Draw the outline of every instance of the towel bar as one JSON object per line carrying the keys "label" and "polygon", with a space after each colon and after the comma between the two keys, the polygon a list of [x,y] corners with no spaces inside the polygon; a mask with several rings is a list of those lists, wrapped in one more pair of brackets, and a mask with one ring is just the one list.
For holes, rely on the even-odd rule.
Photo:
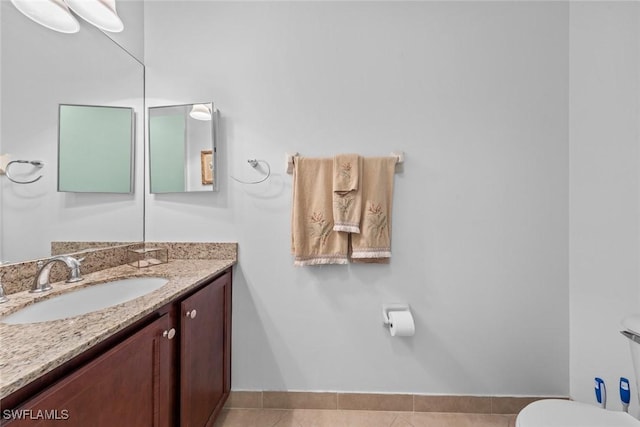
{"label": "towel bar", "polygon": [[[286,155],[286,170],[287,174],[292,174],[294,167],[294,158],[300,155],[296,152],[287,152]],[[396,165],[400,165],[404,163],[404,152],[400,151],[390,153],[390,157],[396,157]]]}

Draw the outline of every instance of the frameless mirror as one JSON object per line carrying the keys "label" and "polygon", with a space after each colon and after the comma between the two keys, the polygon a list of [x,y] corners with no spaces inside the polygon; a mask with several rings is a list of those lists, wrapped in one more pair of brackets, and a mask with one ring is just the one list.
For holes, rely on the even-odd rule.
{"label": "frameless mirror", "polygon": [[180,192],[217,191],[216,168],[216,149],[215,132],[216,112],[213,107],[213,103],[203,103],[153,107],[149,108],[149,161],[150,193],[173,193]]}
{"label": "frameless mirror", "polygon": [[[16,184],[0,173],[0,263],[20,262],[78,250],[83,247],[105,247],[107,242],[139,242],[144,240],[144,168],[142,152],[144,148],[144,65],[94,26],[80,20],[80,32],[73,34],[57,33],[25,17],[11,2],[0,0],[0,43],[1,47],[0,74],[0,155],[8,155],[10,160],[42,161],[41,169],[27,164],[16,164],[12,172],[23,180],[31,180],[41,175],[38,181],[24,185]],[[82,193],[58,192],[58,150],[60,105],[92,105],[130,107],[135,111],[134,126],[137,153],[134,157],[134,191],[127,193]],[[142,5],[137,2],[124,2],[118,11],[127,27],[119,36],[131,41],[121,46],[142,45]],[[84,242],[70,249],[64,245],[53,248],[54,242]],[[89,166],[96,169],[104,160],[96,153]]]}
{"label": "frameless mirror", "polygon": [[58,192],[129,193],[133,192],[133,122],[134,114],[132,108],[121,107],[72,105],[61,104],[59,108],[58,182]]}

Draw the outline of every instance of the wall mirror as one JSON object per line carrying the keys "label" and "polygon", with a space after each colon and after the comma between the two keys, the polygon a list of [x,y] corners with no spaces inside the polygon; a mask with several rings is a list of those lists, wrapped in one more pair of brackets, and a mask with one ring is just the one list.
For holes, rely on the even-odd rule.
{"label": "wall mirror", "polygon": [[217,191],[216,166],[216,147],[215,134],[216,112],[212,102],[204,103],[151,107],[148,112],[149,122],[149,167],[150,189],[151,193],[175,193],[205,191]]}
{"label": "wall mirror", "polygon": [[[0,262],[12,263],[51,256],[52,242],[62,241],[85,242],[138,242],[144,240],[144,169],[142,152],[144,145],[144,67],[141,62],[95,27],[80,20],[80,32],[73,34],[63,34],[52,31],[28,19],[8,1],[0,1],[0,35],[2,54],[1,68],[0,155],[9,154],[11,160],[40,160],[45,165],[36,172],[43,178],[31,184],[17,185],[0,175]],[[137,153],[134,157],[134,191],[126,193],[80,193],[58,192],[58,162],[59,104],[114,106],[131,108],[136,113],[133,118]],[[127,25],[119,37],[133,41],[121,46],[142,45],[142,5],[124,1],[118,12]],[[14,173],[31,173],[29,166],[17,165]],[[92,167],[96,167],[104,160],[95,154]]]}
{"label": "wall mirror", "polygon": [[133,156],[134,140],[133,125],[134,113],[132,108],[123,107],[74,105],[60,104],[59,109],[58,174],[58,192],[129,193],[133,192]]}

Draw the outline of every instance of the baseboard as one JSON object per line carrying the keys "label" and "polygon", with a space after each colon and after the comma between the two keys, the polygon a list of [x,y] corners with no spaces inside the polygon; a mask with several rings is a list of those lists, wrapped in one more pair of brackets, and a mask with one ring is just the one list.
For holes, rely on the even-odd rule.
{"label": "baseboard", "polygon": [[475,396],[441,395],[397,394],[364,393],[265,391],[232,391],[225,407],[232,408],[277,409],[314,409],[337,410],[368,410],[412,412],[480,413],[478,414],[516,414],[529,403],[546,398],[559,398],[555,396],[538,396],[532,397],[512,396]]}

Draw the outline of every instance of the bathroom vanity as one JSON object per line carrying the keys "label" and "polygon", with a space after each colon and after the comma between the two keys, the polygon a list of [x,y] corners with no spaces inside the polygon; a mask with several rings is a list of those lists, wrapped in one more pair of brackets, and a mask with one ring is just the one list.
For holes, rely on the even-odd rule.
{"label": "bathroom vanity", "polygon": [[[2,415],[0,422],[2,426],[38,426],[42,425],[95,426],[211,426],[229,394],[231,383],[231,324],[232,266],[235,261],[173,260],[148,272],[125,265],[89,275],[84,280],[100,281],[101,276],[162,275],[170,280],[165,286],[145,296],[117,306],[73,318],[41,323],[18,325],[0,324],[0,333],[3,342],[0,351],[0,384]],[[66,285],[54,283],[54,292]]]}

